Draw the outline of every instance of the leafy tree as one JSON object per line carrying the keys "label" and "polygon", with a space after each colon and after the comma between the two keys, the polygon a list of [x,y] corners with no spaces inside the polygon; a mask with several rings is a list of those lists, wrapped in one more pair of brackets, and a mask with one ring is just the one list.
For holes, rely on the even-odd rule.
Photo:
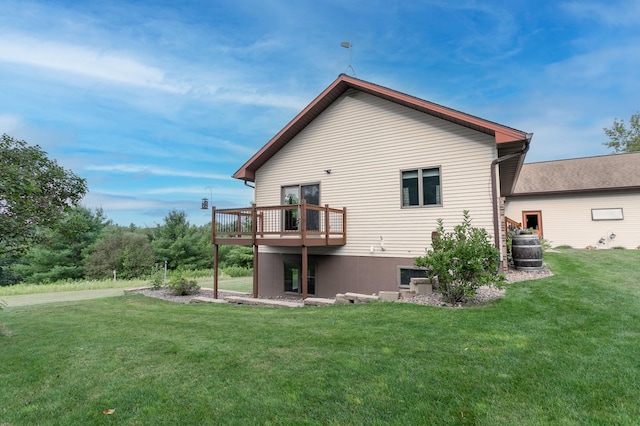
{"label": "leafy tree", "polygon": [[17,140],[3,133],[0,139],[0,254],[23,251],[38,237],[37,230],[39,226],[50,226],[58,222],[72,206],[76,206],[87,191],[86,181],[60,166],[54,160],[50,160],[39,146],[29,146],[25,141]]}
{"label": "leafy tree", "polygon": [[219,246],[219,262],[222,267],[238,267],[250,269],[253,265],[253,248],[250,246],[228,245]]}
{"label": "leafy tree", "polygon": [[415,265],[428,268],[431,276],[437,276],[439,284],[437,291],[441,292],[445,301],[452,304],[463,302],[475,295],[478,288],[483,285],[501,285],[504,281],[504,276],[498,274],[499,252],[490,242],[490,238],[485,229],[472,227],[469,213],[466,209],[463,213],[463,222],[455,227],[452,233],[445,231],[442,219],[438,219],[437,236],[432,242],[432,249],[427,250],[425,256],[415,259]]}
{"label": "leafy tree", "polygon": [[44,235],[39,238],[40,242],[30,248],[13,268],[26,282],[49,282],[68,279],[78,279],[84,277],[84,264],[104,228],[110,224],[102,209],[96,209],[95,213],[84,207],[80,206],[72,209],[54,226],[49,229],[39,229]]}
{"label": "leafy tree", "polygon": [[14,271],[12,267],[17,261],[17,257],[15,253],[9,253],[5,254],[0,254],[0,286],[8,286],[16,284],[21,281],[21,277]]}
{"label": "leafy tree", "polygon": [[628,129],[626,126],[624,120],[615,119],[612,127],[603,129],[606,135],[610,138],[609,142],[604,143],[605,146],[614,149],[615,153],[636,152],[640,152],[640,113],[636,113],[631,116]]}
{"label": "leafy tree", "polygon": [[211,267],[213,250],[209,238],[210,233],[207,227],[198,227],[190,225],[183,211],[172,210],[164,219],[164,225],[156,225],[152,245],[158,262],[168,261],[168,269],[175,269],[179,267],[185,269],[201,269]]}
{"label": "leafy tree", "polygon": [[85,268],[87,277],[99,279],[112,277],[114,269],[120,278],[127,279],[139,277],[151,273],[153,269],[154,263],[153,251],[150,243],[148,239],[145,235],[128,232],[117,232],[106,237],[98,241],[95,246],[94,250],[88,259]]}

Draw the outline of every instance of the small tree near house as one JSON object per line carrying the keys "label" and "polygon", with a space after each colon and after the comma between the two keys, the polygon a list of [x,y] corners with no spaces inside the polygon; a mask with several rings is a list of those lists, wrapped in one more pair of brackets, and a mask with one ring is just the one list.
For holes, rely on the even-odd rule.
{"label": "small tree near house", "polygon": [[498,274],[499,252],[492,244],[488,232],[483,228],[476,228],[472,226],[469,211],[464,210],[462,223],[456,226],[452,232],[445,232],[443,219],[438,219],[437,237],[432,239],[432,248],[426,250],[425,256],[417,258],[415,262],[416,266],[425,267],[432,277],[438,276],[439,287],[435,289],[442,294],[445,302],[455,304],[465,302],[476,294],[478,288],[484,285],[493,285],[498,286],[504,283],[504,275]]}

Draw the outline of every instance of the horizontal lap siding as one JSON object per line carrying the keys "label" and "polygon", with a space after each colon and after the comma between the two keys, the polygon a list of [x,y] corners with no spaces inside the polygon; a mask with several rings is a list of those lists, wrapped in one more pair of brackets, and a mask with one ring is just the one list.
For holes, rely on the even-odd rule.
{"label": "horizontal lap siding", "polygon": [[[431,232],[436,229],[438,218],[443,218],[448,229],[459,223],[464,209],[470,210],[474,225],[484,227],[492,234],[490,166],[495,154],[495,144],[492,137],[378,98],[361,92],[350,91],[334,103],[257,171],[256,178],[256,202],[260,205],[280,204],[280,186],[293,184],[320,182],[321,202],[337,208],[347,207],[347,245],[338,249],[327,249],[323,251],[343,255],[370,256],[369,247],[374,245],[375,256],[412,257],[422,254],[430,242]],[[441,167],[442,207],[401,208],[401,170],[435,167]],[[385,252],[380,250],[380,236],[384,239]],[[331,174],[325,173],[324,169],[332,169]]]}
{"label": "horizontal lap siding", "polygon": [[[576,248],[584,248],[588,246],[595,246],[599,248],[607,248],[619,246],[631,249],[640,247],[640,190],[626,192],[595,193],[580,195],[557,195],[526,197],[513,197],[507,200],[505,215],[521,223],[523,211],[541,211],[544,236],[553,246],[566,245]],[[591,210],[595,208],[623,208],[624,220],[592,221]],[[616,234],[616,238],[607,245],[598,245],[600,238],[605,237],[612,232]]]}

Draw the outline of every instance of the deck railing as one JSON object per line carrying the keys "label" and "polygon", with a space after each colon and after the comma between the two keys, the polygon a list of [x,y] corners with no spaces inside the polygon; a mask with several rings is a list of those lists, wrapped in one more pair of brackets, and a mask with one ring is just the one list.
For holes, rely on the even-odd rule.
{"label": "deck railing", "polygon": [[521,229],[522,226],[521,223],[517,222],[514,220],[506,216],[505,217],[505,228],[508,230],[512,228],[515,229]]}
{"label": "deck railing", "polygon": [[302,204],[259,207],[254,204],[250,207],[234,209],[219,209],[213,208],[212,217],[212,243],[253,245],[268,244],[277,245],[278,240],[284,240],[299,239],[302,246],[308,239],[314,241],[314,245],[322,245],[321,239],[325,241],[324,245],[333,245],[346,243],[346,209],[331,208],[327,205],[319,206],[308,204],[303,200]]}

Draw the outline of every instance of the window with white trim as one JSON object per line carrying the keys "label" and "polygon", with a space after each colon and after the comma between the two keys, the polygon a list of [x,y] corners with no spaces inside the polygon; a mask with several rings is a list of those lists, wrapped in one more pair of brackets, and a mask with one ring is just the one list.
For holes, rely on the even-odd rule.
{"label": "window with white trim", "polygon": [[434,168],[426,168],[414,170],[401,171],[402,187],[402,207],[419,206],[437,206],[442,204],[441,197],[441,190],[440,167]]}

